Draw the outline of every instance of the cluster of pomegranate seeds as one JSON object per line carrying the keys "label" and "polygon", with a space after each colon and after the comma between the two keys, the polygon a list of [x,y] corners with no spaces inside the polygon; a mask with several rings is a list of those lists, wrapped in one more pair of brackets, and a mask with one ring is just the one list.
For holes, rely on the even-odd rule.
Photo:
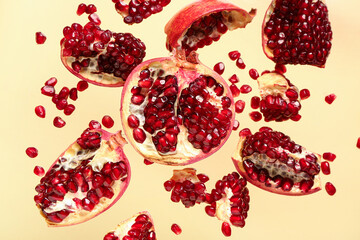
{"label": "cluster of pomegranate seeds", "polygon": [[39,44],[44,44],[47,38],[42,32],[36,32],[35,37],[36,43]]}
{"label": "cluster of pomegranate seeds", "polygon": [[235,102],[235,112],[238,113],[242,113],[245,107],[245,102],[243,100],[239,100]]}
{"label": "cluster of pomegranate seeds", "polygon": [[249,115],[252,120],[256,122],[260,121],[262,118],[262,114],[260,112],[256,111],[253,111],[249,113]]}
{"label": "cluster of pomegranate seeds", "polygon": [[147,165],[151,165],[155,163],[147,159],[144,159],[144,164]]}
{"label": "cluster of pomegranate seeds", "polygon": [[80,16],[85,13],[90,15],[91,14],[95,13],[96,11],[97,13],[97,9],[95,5],[93,4],[85,5],[87,4],[82,3],[80,4],[79,4],[76,12],[78,16]]}
{"label": "cluster of pomegranate seeds", "polygon": [[[248,135],[245,140],[243,149],[241,152],[241,156],[245,159],[243,162],[243,166],[246,172],[251,179],[263,183],[268,187],[274,186],[272,187],[280,188],[284,191],[290,191],[294,185],[298,186],[302,191],[306,192],[311,189],[314,183],[314,176],[320,173],[320,167],[317,161],[318,159],[315,154],[303,152],[302,147],[291,140],[289,136],[287,136],[280,132],[274,131],[267,127],[262,127],[260,131],[252,135]],[[297,160],[290,155],[302,154],[305,156]],[[266,159],[265,161],[260,158]]]}
{"label": "cluster of pomegranate seeds", "polygon": [[42,177],[45,173],[45,169],[44,171],[43,167],[39,166],[35,166],[34,171],[33,169],[34,174],[40,177]]}
{"label": "cluster of pomegranate seeds", "polygon": [[178,235],[182,233],[182,229],[181,228],[178,224],[175,223],[171,225],[171,230],[177,235]]}
{"label": "cluster of pomegranate seeds", "polygon": [[332,161],[331,162],[335,160],[336,159],[336,155],[334,153],[328,152],[326,152],[322,154],[323,158],[324,159],[328,161]]}
{"label": "cluster of pomegranate seeds", "polygon": [[321,1],[313,1],[305,0],[293,1],[277,0],[274,10],[264,28],[264,33],[267,38],[266,46],[271,50],[274,56],[273,59],[276,63],[287,64],[308,64],[317,66],[321,66],[325,65],[326,59],[330,53],[332,34],[330,23],[328,19],[328,10],[325,4]]}
{"label": "cluster of pomegranate seeds", "polygon": [[334,94],[330,94],[325,97],[325,100],[328,104],[332,104],[335,100],[337,96]]}
{"label": "cluster of pomegranate seeds", "polygon": [[223,74],[225,70],[225,66],[223,62],[218,62],[220,63],[215,64],[213,68],[213,70],[219,74],[220,75],[222,75]]}
{"label": "cluster of pomegranate seeds", "polygon": [[241,55],[239,51],[235,50],[230,52],[229,51],[228,55],[231,60],[233,60],[233,61],[238,59],[238,57],[239,59]]}
{"label": "cluster of pomegranate seeds", "polygon": [[325,184],[325,188],[327,192],[330,196],[332,196],[336,193],[336,189],[334,185],[332,183],[328,182]]}
{"label": "cluster of pomegranate seeds", "polygon": [[246,66],[242,58],[238,58],[236,61],[236,66],[241,69],[245,69],[246,67]]}
{"label": "cluster of pomegranate seeds", "polygon": [[301,100],[304,100],[310,97],[310,91],[307,89],[304,89],[300,90],[300,96]]}
{"label": "cluster of pomegranate seeds", "polygon": [[253,80],[257,80],[257,79],[259,76],[259,74],[257,70],[253,68],[249,70],[249,75]]}
{"label": "cluster of pomegranate seeds", "polygon": [[[77,140],[77,142],[80,146],[81,148],[86,149],[95,150],[99,148],[100,146],[101,141],[101,137],[99,133],[90,131],[91,130],[93,130],[90,128],[89,128],[85,130]],[[94,129],[96,128],[92,128]]]}
{"label": "cluster of pomegranate seeds", "polygon": [[102,121],[102,125],[106,127],[107,128],[112,128],[114,125],[114,121],[111,116],[107,115],[105,115],[104,117],[103,115]]}

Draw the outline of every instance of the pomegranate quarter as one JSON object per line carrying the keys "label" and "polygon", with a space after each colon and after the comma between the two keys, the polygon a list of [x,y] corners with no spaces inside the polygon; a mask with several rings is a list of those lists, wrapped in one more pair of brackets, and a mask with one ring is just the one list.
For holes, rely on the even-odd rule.
{"label": "pomegranate quarter", "polygon": [[107,132],[101,129],[86,129],[77,140],[65,150],[50,168],[35,189],[38,193],[34,198],[36,204],[49,226],[68,226],[84,222],[100,214],[112,206],[122,195],[125,191],[130,181],[130,166],[122,148],[126,141],[122,137],[120,132],[113,134]]}
{"label": "pomegranate quarter", "polygon": [[311,152],[297,144],[284,134],[273,130],[267,127],[262,127],[256,134],[240,135],[240,141],[234,154],[232,159],[239,173],[251,183],[260,188],[275,193],[286,195],[304,195],[313,193],[320,190],[320,164],[321,156]]}

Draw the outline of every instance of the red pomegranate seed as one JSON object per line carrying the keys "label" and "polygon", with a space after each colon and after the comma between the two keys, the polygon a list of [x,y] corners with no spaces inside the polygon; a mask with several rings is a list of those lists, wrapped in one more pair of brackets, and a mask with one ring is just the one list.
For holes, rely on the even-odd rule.
{"label": "red pomegranate seed", "polygon": [[290,119],[294,121],[298,121],[303,117],[299,114],[296,115],[291,117]]}
{"label": "red pomegranate seed", "polygon": [[224,73],[225,67],[224,63],[222,62],[218,62],[220,63],[215,64],[213,68],[213,70],[219,74],[220,75],[222,75]]}
{"label": "red pomegranate seed", "polygon": [[67,99],[69,95],[69,88],[65,87],[63,87],[60,91],[58,95],[59,98]]}
{"label": "red pomegranate seed", "polygon": [[76,12],[78,16],[81,16],[84,12],[85,14],[85,12],[87,8],[86,4],[82,3],[80,4],[79,4]]}
{"label": "red pomegranate seed", "polygon": [[249,115],[252,120],[256,122],[260,121],[262,119],[262,115],[261,113],[257,111],[254,111],[249,114]]}
{"label": "red pomegranate seed", "polygon": [[143,129],[137,128],[136,127],[133,131],[133,136],[136,142],[141,143],[143,143],[145,141],[146,137],[146,135]]}
{"label": "red pomegranate seed", "polygon": [[58,128],[61,128],[65,126],[66,124],[66,123],[61,117],[57,116],[58,117],[55,117],[53,121],[53,125]]}
{"label": "red pomegranate seed", "polygon": [[278,63],[276,63],[275,67],[275,71],[278,73],[282,74],[286,73],[287,70],[285,65]]}
{"label": "red pomegranate seed", "polygon": [[336,189],[334,185],[332,183],[328,182],[325,184],[325,188],[327,192],[330,196],[332,196],[336,193]]}
{"label": "red pomegranate seed", "polygon": [[222,227],[221,229],[223,234],[228,237],[231,236],[231,227],[229,223],[225,222],[222,223]]}
{"label": "red pomegranate seed", "polygon": [[100,25],[101,23],[101,21],[99,17],[96,13],[93,13],[88,16],[89,21],[95,23],[93,24]]}
{"label": "red pomegranate seed", "polygon": [[96,6],[93,4],[89,4],[86,9],[86,13],[89,14],[95,13],[97,10]]}
{"label": "red pomegranate seed", "polygon": [[45,172],[43,168],[44,167],[39,166],[35,166],[34,171],[33,169],[34,174],[40,177],[42,177],[45,173]]}
{"label": "red pomegranate seed", "polygon": [[246,84],[244,86],[243,84],[240,88],[240,91],[241,93],[246,94],[252,91],[252,90],[251,86],[250,86]]}
{"label": "red pomegranate seed", "polygon": [[234,97],[238,97],[240,95],[240,91],[241,91],[235,84],[231,84],[230,87],[231,92],[233,96]]}
{"label": "red pomegranate seed", "polygon": [[249,70],[249,74],[252,79],[257,80],[258,76],[259,78],[259,72],[258,74],[257,70],[252,68],[252,69]]}
{"label": "red pomegranate seed", "polygon": [[38,153],[38,150],[34,147],[29,147],[26,149],[26,153],[30,158],[34,158],[37,157]]}
{"label": "red pomegranate seed", "polygon": [[57,83],[57,78],[53,77],[52,77],[46,81],[44,85],[51,86],[55,86]]}
{"label": "red pomegranate seed", "polygon": [[69,95],[70,99],[74,101],[76,101],[78,98],[77,89],[76,88],[72,88],[71,90],[70,88]]}
{"label": "red pomegranate seed", "polygon": [[323,154],[323,159],[328,160],[326,161],[331,161],[331,162],[335,160],[336,159],[336,155],[330,152],[326,152],[324,153]]}
{"label": "red pomegranate seed", "polygon": [[238,113],[242,113],[245,107],[245,102],[242,100],[238,100],[237,102],[236,100],[235,107],[235,112]]}
{"label": "red pomegranate seed", "polygon": [[151,165],[155,162],[153,162],[147,159],[144,159],[144,164],[147,165]]}
{"label": "red pomegranate seed", "polygon": [[81,92],[87,89],[88,87],[88,82],[87,82],[83,80],[81,82],[80,80],[77,84],[77,90]]}
{"label": "red pomegranate seed", "polygon": [[89,123],[89,128],[92,129],[101,129],[101,125],[98,121],[94,120],[91,120]]}
{"label": "red pomegranate seed", "polygon": [[56,104],[56,108],[59,110],[61,110],[65,109],[65,108],[68,104],[66,99],[59,99]]}
{"label": "red pomegranate seed", "polygon": [[103,126],[105,126],[107,128],[112,128],[114,125],[114,120],[110,117],[112,116],[106,115],[104,117],[103,115],[102,122]]}
{"label": "red pomegranate seed", "polygon": [[39,44],[44,44],[47,38],[46,37],[42,32],[36,32],[36,43]]}
{"label": "red pomegranate seed", "polygon": [[304,100],[310,97],[310,91],[307,89],[302,89],[300,92],[300,96],[301,100]]}
{"label": "red pomegranate seed", "polygon": [[329,162],[323,161],[325,162],[321,162],[321,169],[323,173],[323,174],[328,175],[331,173],[330,168]]}
{"label": "red pomegranate seed", "polygon": [[179,225],[178,225],[174,223],[173,225],[172,223],[171,230],[177,235],[181,234],[182,230]]}
{"label": "red pomegranate seed", "polygon": [[233,74],[229,79],[230,82],[234,84],[239,82],[239,80],[236,74]]}
{"label": "red pomegranate seed", "polygon": [[54,96],[55,94],[55,90],[53,86],[46,85],[41,88],[41,92],[43,95],[50,96]]}
{"label": "red pomegranate seed", "polygon": [[128,120],[128,125],[132,128],[137,128],[139,126],[139,122],[140,123],[138,118],[134,115],[130,115],[127,120]]}
{"label": "red pomegranate seed", "polygon": [[241,59],[243,58],[238,58],[236,62],[236,66],[241,69],[245,69],[246,66],[243,60]]}
{"label": "red pomegranate seed", "polygon": [[270,71],[268,70],[264,70],[261,74],[261,76],[265,74],[270,73]]}
{"label": "red pomegranate seed", "polygon": [[205,209],[205,211],[209,216],[214,217],[216,213],[216,208],[211,206],[206,206]]}
{"label": "red pomegranate seed", "polygon": [[332,104],[336,98],[337,96],[334,94],[330,94],[325,97],[325,101],[329,104]]}
{"label": "red pomegranate seed", "polygon": [[359,148],[360,150],[360,136],[357,141],[357,145],[356,143],[357,148]]}
{"label": "red pomegranate seed", "polygon": [[239,132],[239,136],[241,137],[245,137],[251,135],[252,134],[250,129],[249,128],[245,128],[243,129]]}
{"label": "red pomegranate seed", "polygon": [[209,177],[205,174],[197,174],[197,176],[200,181],[200,182],[205,183],[208,181],[209,181]]}
{"label": "red pomegranate seed", "polygon": [[40,105],[35,107],[35,112],[37,116],[41,118],[45,118],[46,112],[45,113],[45,108],[42,106]]}
{"label": "red pomegranate seed", "polygon": [[235,50],[236,51],[232,51],[228,53],[228,55],[231,60],[235,60],[239,58],[241,55],[239,51]]}
{"label": "red pomegranate seed", "polygon": [[260,97],[256,96],[255,96],[251,98],[251,108],[256,109],[258,109],[260,105]]}
{"label": "red pomegranate seed", "polygon": [[233,130],[236,131],[239,127],[240,123],[239,125],[239,121],[235,120],[233,126]]}
{"label": "red pomegranate seed", "polygon": [[66,115],[70,115],[74,112],[75,108],[76,107],[72,104],[67,105],[64,109],[64,114]]}

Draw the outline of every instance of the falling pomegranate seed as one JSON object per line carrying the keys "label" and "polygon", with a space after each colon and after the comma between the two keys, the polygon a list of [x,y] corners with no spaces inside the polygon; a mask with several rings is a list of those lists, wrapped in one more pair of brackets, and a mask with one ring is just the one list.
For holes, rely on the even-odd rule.
{"label": "falling pomegranate seed", "polygon": [[54,86],[53,87],[57,84],[57,78],[53,77],[52,77],[46,81],[44,85],[50,86]]}
{"label": "falling pomegranate seed", "polygon": [[44,44],[47,38],[46,37],[42,32],[36,32],[36,43],[39,44]]}
{"label": "falling pomegranate seed", "polygon": [[92,129],[101,129],[101,125],[98,121],[94,120],[91,120],[89,123],[89,128]]}
{"label": "falling pomegranate seed", "polygon": [[81,16],[84,12],[85,14],[85,12],[87,8],[86,4],[82,3],[80,4],[79,4],[76,12],[78,16]]}
{"label": "falling pomegranate seed", "polygon": [[239,128],[240,124],[239,121],[235,120],[233,126],[233,130],[235,131]]}
{"label": "falling pomegranate seed", "polygon": [[46,112],[45,113],[45,108],[42,106],[40,105],[35,107],[35,112],[37,116],[41,118],[45,118]]}
{"label": "falling pomegranate seed", "polygon": [[285,65],[278,63],[276,63],[275,67],[275,71],[278,73],[282,74],[286,73],[287,70]]}
{"label": "falling pomegranate seed", "polygon": [[153,162],[147,159],[144,159],[144,164],[147,165],[151,165],[155,162]]}
{"label": "falling pomegranate seed", "polygon": [[71,90],[70,88],[69,95],[70,99],[74,101],[76,101],[78,98],[77,90],[78,91],[76,88],[72,88]]}
{"label": "falling pomegranate seed", "polygon": [[222,233],[225,234],[223,235],[227,237],[231,236],[231,227],[229,223],[225,222],[222,223],[222,229],[221,227]]}
{"label": "falling pomegranate seed", "polygon": [[179,225],[178,225],[174,223],[173,225],[172,223],[171,230],[177,235],[178,235],[182,233],[182,230]]}
{"label": "falling pomegranate seed", "polygon": [[86,13],[89,14],[95,13],[97,10],[96,6],[93,4],[89,4],[86,9]]}
{"label": "falling pomegranate seed", "polygon": [[238,58],[236,62],[236,66],[241,69],[245,69],[246,66],[243,60],[241,59],[243,58]]}
{"label": "falling pomegranate seed", "polygon": [[357,145],[356,143],[357,148],[359,148],[360,150],[360,136],[357,141]]}
{"label": "falling pomegranate seed", "polygon": [[331,161],[331,162],[335,160],[336,159],[336,155],[330,152],[326,152],[324,153],[323,154],[323,159],[328,160],[326,161]]}
{"label": "falling pomegranate seed", "polygon": [[336,193],[336,189],[334,185],[332,183],[328,182],[325,184],[325,188],[327,192],[330,196],[332,196]]}
{"label": "falling pomegranate seed", "polygon": [[238,100],[237,102],[236,100],[235,107],[235,112],[238,113],[242,113],[245,107],[245,102],[242,100]]}
{"label": "falling pomegranate seed", "polygon": [[112,116],[106,115],[104,116],[103,116],[102,120],[102,124],[107,128],[112,128],[114,125],[114,120],[110,117]]}
{"label": "falling pomegranate seed", "polygon": [[232,51],[228,53],[228,55],[231,60],[235,60],[239,58],[241,55],[239,51],[235,50],[236,51]]}
{"label": "falling pomegranate seed", "polygon": [[299,114],[296,115],[291,117],[290,119],[297,122],[298,121],[303,117]]}
{"label": "falling pomegranate seed", "polygon": [[35,166],[34,171],[33,169],[34,174],[40,177],[42,177],[45,173],[45,172],[43,168],[44,167],[39,166]]}
{"label": "falling pomegranate seed", "polygon": [[249,128],[245,128],[243,129],[239,132],[239,136],[241,137],[244,137],[252,135],[251,130]]}
{"label": "falling pomegranate seed", "polygon": [[70,115],[74,112],[75,108],[76,107],[72,104],[67,105],[64,109],[64,114],[66,115]]}
{"label": "falling pomegranate seed", "polygon": [[240,88],[240,92],[244,94],[246,94],[252,91],[252,90],[251,86],[250,86],[246,84],[242,85]]}
{"label": "falling pomegranate seed", "polygon": [[58,95],[59,98],[67,99],[69,95],[69,88],[65,87],[63,87],[60,91]]}
{"label": "falling pomegranate seed", "polygon": [[260,97],[256,96],[253,96],[251,99],[251,108],[256,109],[258,109],[260,105]]}
{"label": "falling pomegranate seed", "polygon": [[81,82],[80,80],[77,84],[77,90],[81,92],[87,89],[88,87],[88,82],[87,82],[83,80]]}
{"label": "falling pomegranate seed", "polygon": [[257,79],[259,76],[259,74],[257,70],[252,68],[252,69],[249,70],[249,74],[252,79],[257,80]]}
{"label": "falling pomegranate seed", "polygon": [[34,158],[38,156],[38,150],[34,147],[29,147],[26,149],[26,153],[30,158]]}
{"label": "falling pomegranate seed", "polygon": [[234,84],[239,82],[239,80],[236,74],[233,74],[229,79],[230,82]]}
{"label": "falling pomegranate seed", "polygon": [[220,75],[222,75],[224,73],[225,67],[224,63],[222,62],[218,62],[220,63],[215,64],[213,68],[215,72],[216,72]]}
{"label": "falling pomegranate seed", "polygon": [[53,121],[53,125],[58,128],[61,128],[65,126],[66,124],[66,123],[61,117],[57,116],[58,117],[55,117]]}
{"label": "falling pomegranate seed", "polygon": [[254,111],[249,114],[249,115],[252,120],[256,122],[260,121],[262,119],[262,115],[261,113],[257,111]]}
{"label": "falling pomegranate seed", "polygon": [[300,92],[300,96],[301,100],[304,100],[310,97],[310,91],[307,89],[302,89]]}
{"label": "falling pomegranate seed", "polygon": [[231,84],[230,87],[231,92],[233,96],[234,97],[238,97],[240,95],[240,91],[241,91],[235,84]]}
{"label": "falling pomegranate seed", "polygon": [[330,94],[325,97],[325,101],[329,104],[332,104],[336,98],[337,96],[334,94]]}
{"label": "falling pomegranate seed", "polygon": [[269,70],[265,70],[260,74],[263,75],[271,72]]}
{"label": "falling pomegranate seed", "polygon": [[331,173],[330,168],[329,162],[323,161],[325,162],[321,162],[321,169],[323,173],[323,174],[328,175]]}
{"label": "falling pomegranate seed", "polygon": [[55,95],[55,91],[54,87],[49,85],[46,85],[41,88],[41,93],[46,96],[53,96]]}
{"label": "falling pomegranate seed", "polygon": [[96,13],[93,13],[88,16],[89,21],[95,23],[93,24],[100,25],[101,23],[101,21],[99,17]]}
{"label": "falling pomegranate seed", "polygon": [[64,110],[65,108],[68,104],[66,99],[61,98],[61,99],[58,100],[56,104],[56,108],[59,110]]}

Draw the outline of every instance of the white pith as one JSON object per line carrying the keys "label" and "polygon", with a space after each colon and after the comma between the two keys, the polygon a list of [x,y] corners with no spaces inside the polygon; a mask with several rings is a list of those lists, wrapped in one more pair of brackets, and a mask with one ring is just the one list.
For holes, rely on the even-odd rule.
{"label": "white pith", "polygon": [[176,182],[183,182],[186,180],[188,180],[195,184],[195,183],[200,182],[200,181],[196,174],[196,169],[192,168],[184,168],[186,169],[178,170],[173,170],[173,175],[171,179],[172,180]]}
{"label": "white pith", "polygon": [[215,216],[220,220],[224,222],[229,222],[227,223],[231,224],[230,219],[231,215],[231,203],[230,199],[233,195],[232,189],[227,187],[227,188],[224,189],[225,195],[224,197],[217,201],[216,202],[216,211]]}

